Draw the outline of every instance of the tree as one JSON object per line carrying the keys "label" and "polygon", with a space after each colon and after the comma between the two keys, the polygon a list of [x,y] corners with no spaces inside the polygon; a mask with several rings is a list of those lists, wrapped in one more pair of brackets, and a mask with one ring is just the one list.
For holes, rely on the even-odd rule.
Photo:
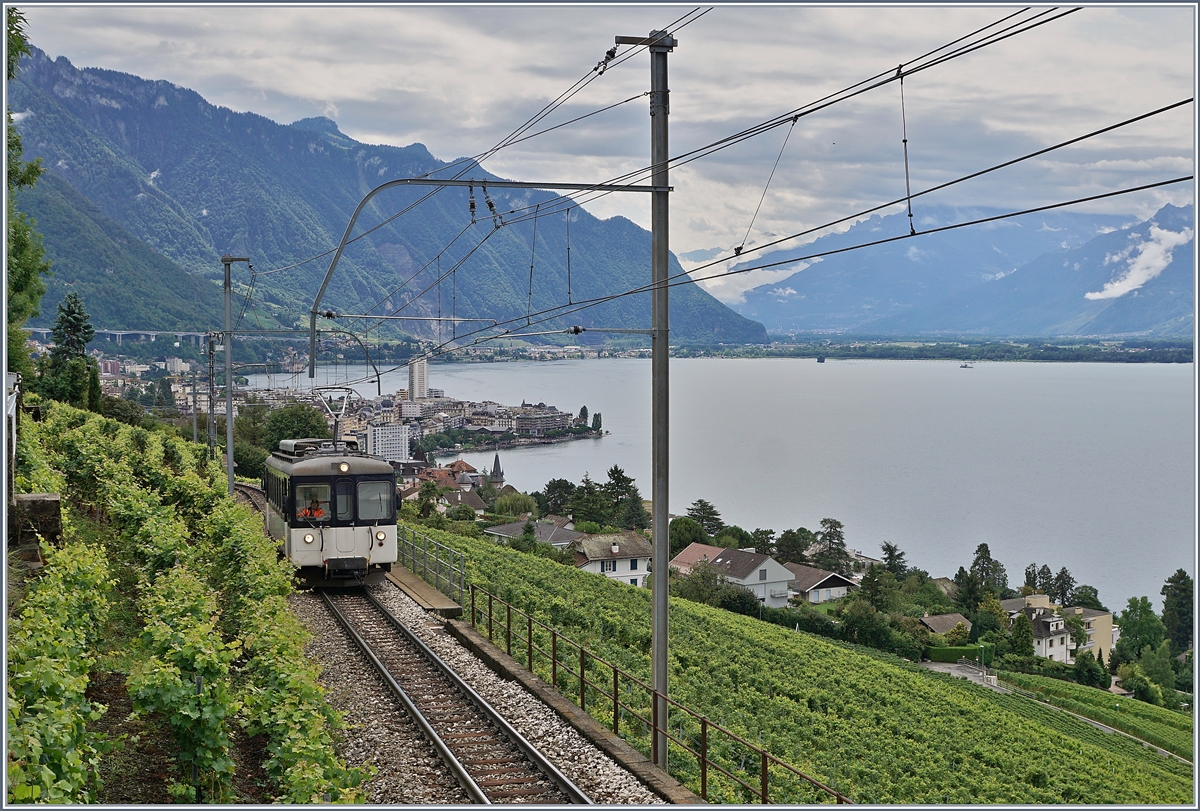
{"label": "tree", "polygon": [[103,391],[101,385],[99,375],[99,368],[98,364],[94,362],[89,362],[89,373],[87,391],[87,401],[89,410],[99,413],[102,412]]}
{"label": "tree", "polygon": [[761,610],[762,605],[756,596],[748,589],[733,583],[725,582],[717,589],[713,604],[717,607],[735,613],[751,616],[757,616]]}
{"label": "tree", "polygon": [[1014,655],[1028,657],[1034,655],[1034,643],[1032,623],[1028,616],[1022,612],[1013,622],[1011,631],[1012,651]]}
{"label": "tree", "polygon": [[609,516],[616,516],[621,505],[631,493],[636,492],[634,480],[630,477],[617,465],[613,465],[607,472],[607,481],[599,487],[608,501],[607,509]]}
{"label": "tree", "polygon": [[267,438],[267,419],[271,410],[262,398],[250,392],[243,404],[239,406],[234,422],[234,433],[235,443],[239,441],[271,450],[278,447],[268,445]]}
{"label": "tree", "polygon": [[968,643],[969,632],[963,622],[959,621],[954,627],[949,630],[944,634],[947,645],[952,646],[960,646]]}
{"label": "tree", "polygon": [[816,567],[828,571],[835,572],[844,576],[850,576],[850,555],[846,548],[843,525],[840,521],[830,518],[821,519],[821,530],[817,533],[817,538],[822,547],[814,557],[814,563]]}
{"label": "tree", "polygon": [[623,529],[640,530],[649,528],[651,524],[651,518],[644,507],[642,499],[636,487],[618,505],[615,516],[616,526]]}
{"label": "tree", "polygon": [[265,461],[269,454],[265,449],[245,442],[240,442],[235,439],[233,450],[234,461],[237,475],[244,478],[258,479],[262,477]]}
{"label": "tree", "polygon": [[144,412],[141,406],[136,403],[126,399],[110,397],[101,397],[101,415],[135,426],[140,425],[144,416]]}
{"label": "tree", "polygon": [[423,480],[418,488],[417,501],[418,508],[421,518],[427,518],[434,511],[437,502],[441,494],[441,490],[434,480]]}
{"label": "tree", "polygon": [[742,528],[735,525],[729,525],[722,528],[713,540],[717,544],[723,543],[728,547],[739,549],[752,547],[754,544],[754,538],[749,532]]}
{"label": "tree", "polygon": [[581,423],[588,424],[589,414],[588,409],[586,405],[582,405],[578,415],[578,419]]}
{"label": "tree", "polygon": [[445,515],[448,519],[458,521],[473,521],[477,520],[476,511],[466,504],[459,504],[448,509]]}
{"label": "tree", "polygon": [[987,614],[994,617],[996,623],[995,627],[999,629],[1003,629],[1007,627],[1008,614],[1004,609],[995,593],[988,592],[983,597],[978,606],[978,614]]}
{"label": "tree", "polygon": [[674,589],[674,595],[691,601],[710,605],[715,604],[715,600],[718,589],[725,583],[725,577],[722,571],[712,563],[705,561],[701,561],[691,566],[689,574],[678,579]]}
{"label": "tree", "polygon": [[1000,595],[1008,588],[1007,575],[1002,564],[992,558],[989,547],[986,543],[982,543],[977,546],[970,571],[977,577],[982,587]]}
{"label": "tree", "polygon": [[1053,590],[1053,573],[1047,564],[1043,564],[1038,570],[1037,575],[1037,592],[1043,594],[1050,595]]}
{"label": "tree", "polygon": [[558,478],[548,481],[543,490],[545,503],[545,514],[564,515],[570,510],[570,501],[576,487],[573,483],[565,479]]}
{"label": "tree", "polygon": [[1053,580],[1052,591],[1047,593],[1051,596],[1052,602],[1062,606],[1066,606],[1072,604],[1075,581],[1073,577],[1067,569],[1063,566],[1055,576]]}
{"label": "tree", "polygon": [[756,553],[769,556],[775,554],[775,531],[770,529],[756,528],[751,534],[754,548]]}
{"label": "tree", "polygon": [[707,543],[709,539],[702,526],[695,520],[687,516],[681,516],[672,520],[669,525],[670,555],[672,559],[685,549],[692,543]]}
{"label": "tree", "polygon": [[1193,603],[1194,585],[1193,580],[1184,569],[1178,569],[1166,581],[1160,592],[1164,598],[1162,619],[1168,639],[1176,653],[1184,652],[1191,647],[1193,639]]}
{"label": "tree", "polygon": [[1085,608],[1102,611],[1108,611],[1108,609],[1099,601],[1097,588],[1082,583],[1075,588],[1073,594],[1072,605]]}
{"label": "tree", "polygon": [[499,496],[496,500],[494,510],[497,514],[508,515],[521,515],[526,513],[536,515],[537,504],[535,499],[528,494],[510,492]]}
{"label": "tree", "polygon": [[37,388],[44,396],[85,409],[89,408],[90,380],[90,368],[96,362],[86,355],[86,344],[94,338],[95,332],[82,301],[75,291],[70,291],[58,305],[56,319],[52,329],[53,346],[48,358],[42,358],[38,365],[38,377]]}
{"label": "tree", "polygon": [[1132,692],[1135,699],[1157,705],[1162,705],[1163,699],[1161,688],[1147,677],[1136,662],[1129,662],[1120,666],[1117,673],[1118,678],[1123,688]]}
{"label": "tree", "polygon": [[602,432],[602,416],[600,412],[596,412],[592,417],[591,424],[591,430],[598,433]]}
{"label": "tree", "polygon": [[724,526],[719,513],[712,504],[703,499],[698,499],[687,509],[687,515],[701,525],[709,536],[715,536]]}
{"label": "tree", "polygon": [[974,614],[980,602],[983,598],[985,590],[979,577],[975,571],[968,571],[960,566],[954,578],[957,589],[955,596],[955,604],[964,615]]}
{"label": "tree", "polygon": [[[14,193],[20,189],[33,187],[42,171],[40,160],[26,162],[22,160],[23,146],[10,111],[6,109],[7,139],[7,238],[6,242],[7,332],[7,368],[29,379],[33,377],[33,368],[27,345],[27,337],[22,328],[28,319],[40,314],[40,301],[46,289],[42,277],[50,272],[50,264],[45,259],[41,236],[35,228],[36,223],[17,208]],[[30,53],[29,44],[24,32],[26,21],[19,9],[8,7],[7,11],[7,80],[17,77],[19,58]]]}
{"label": "tree", "polygon": [[332,438],[323,412],[305,403],[294,403],[271,412],[267,418],[266,426],[265,447],[270,450],[278,448],[279,442],[286,439],[323,438]]}
{"label": "tree", "polygon": [[1075,681],[1082,685],[1106,689],[1111,685],[1111,676],[1107,671],[1097,660],[1090,651],[1082,651],[1076,655],[1074,669]]}
{"label": "tree", "polygon": [[776,560],[781,563],[795,563],[803,565],[807,563],[806,555],[808,550],[816,540],[815,534],[803,527],[794,530],[790,529],[782,531],[776,543]]}
{"label": "tree", "polygon": [[495,486],[488,477],[485,477],[482,484],[477,488],[476,493],[484,503],[488,511],[493,511],[496,501],[499,496],[499,492]]}
{"label": "tree", "polygon": [[607,498],[598,485],[585,474],[581,483],[575,490],[570,501],[571,513],[577,525],[580,521],[590,521],[602,526],[611,523],[612,518]]}
{"label": "tree", "polygon": [[1143,673],[1153,682],[1161,687],[1165,703],[1170,703],[1175,691],[1175,673],[1171,663],[1172,658],[1171,645],[1168,640],[1164,640],[1156,649],[1148,645],[1142,650],[1138,663]]}
{"label": "tree", "polygon": [[1036,563],[1030,563],[1026,568],[1024,574],[1024,586],[1028,587],[1031,591],[1028,593],[1036,593],[1039,580],[1039,571]]}
{"label": "tree", "polygon": [[899,611],[900,603],[900,589],[894,575],[883,566],[876,564],[871,564],[864,575],[857,593],[857,598],[865,600],[878,611],[884,613],[895,613]]}
{"label": "tree", "polygon": [[[167,411],[176,411],[177,407],[173,389],[169,378],[164,377],[160,379],[157,387],[162,403],[160,407]],[[236,441],[236,423],[237,421],[235,417],[235,443]],[[158,405],[157,398],[156,405]]]}
{"label": "tree", "polygon": [[881,544],[881,548],[883,556],[883,567],[888,571],[892,573],[897,580],[902,580],[906,577],[908,568],[905,559],[905,553],[895,544],[886,541]]}
{"label": "tree", "polygon": [[1118,623],[1122,633],[1113,651],[1112,657],[1119,665],[1136,660],[1146,645],[1156,649],[1166,637],[1166,630],[1161,620],[1154,611],[1152,605],[1147,597],[1129,598],[1125,612],[1121,612]]}

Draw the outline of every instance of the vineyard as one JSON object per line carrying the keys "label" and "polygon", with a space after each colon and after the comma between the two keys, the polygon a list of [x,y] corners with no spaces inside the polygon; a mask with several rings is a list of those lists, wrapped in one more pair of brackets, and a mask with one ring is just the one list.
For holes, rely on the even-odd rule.
{"label": "vineyard", "polygon": [[[1188,803],[1193,795],[1192,769],[1124,737],[1103,733],[1086,723],[1041,704],[929,671],[899,658],[804,634],[691,602],[671,600],[670,696],[860,803]],[[650,665],[650,593],[480,540],[420,529],[467,554],[470,580],[522,609],[623,669],[648,681]],[[695,791],[700,781],[694,759],[672,750],[671,773]],[[776,802],[809,802],[810,795],[776,796]],[[732,792],[716,801],[745,802],[748,797]],[[646,738],[634,728],[630,741],[642,747]]]}
{"label": "vineyard", "polygon": [[[129,664],[126,683],[136,715],[155,715],[171,730],[178,756],[176,773],[166,776],[171,797],[182,802],[233,802],[233,763],[229,751],[233,725],[263,740],[268,755],[262,765],[272,783],[272,795],[281,802],[357,802],[363,773],[345,767],[335,755],[333,733],[341,721],[324,701],[315,670],[302,655],[306,634],[286,606],[293,576],[262,532],[260,519],[224,495],[224,479],[204,447],[53,403],[43,407],[44,422],[23,421],[15,480],[17,492],[59,492],[75,506],[65,511],[65,541],[61,549],[47,549],[48,564],[20,605],[9,636],[8,801],[85,802],[96,798],[99,764],[115,743],[88,732],[88,725],[106,709],[84,701],[90,667],[100,655],[121,654]],[[132,610],[141,628],[127,651],[110,649],[121,642],[103,636],[106,614],[116,599],[107,561],[118,559],[132,566]],[[71,523],[77,509],[107,528],[108,545],[82,543]]]}
{"label": "vineyard", "polygon": [[1117,697],[1107,691],[1050,678],[1001,671],[1000,678],[1004,681],[1035,694],[1040,699],[1074,713],[1094,720],[1160,747],[1188,760],[1193,760],[1193,717],[1130,698]]}

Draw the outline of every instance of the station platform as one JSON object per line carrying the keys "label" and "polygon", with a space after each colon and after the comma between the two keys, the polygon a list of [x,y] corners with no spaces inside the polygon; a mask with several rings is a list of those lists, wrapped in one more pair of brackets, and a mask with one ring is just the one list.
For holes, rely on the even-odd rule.
{"label": "station platform", "polygon": [[461,617],[463,608],[409,570],[397,564],[392,564],[392,571],[385,576],[425,610],[448,619],[455,619]]}

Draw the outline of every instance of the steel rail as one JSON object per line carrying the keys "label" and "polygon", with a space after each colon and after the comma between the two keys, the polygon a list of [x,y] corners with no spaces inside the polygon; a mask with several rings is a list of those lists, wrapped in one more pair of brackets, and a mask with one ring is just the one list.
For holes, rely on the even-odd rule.
{"label": "steel rail", "polygon": [[[451,771],[456,780],[474,802],[482,804],[492,804],[490,800],[416,706],[404,690],[395,680],[386,667],[341,611],[334,605],[327,592],[321,590],[321,598],[325,605],[371,662],[387,685]],[[384,612],[390,617],[390,612]]]}
{"label": "steel rail", "polygon": [[518,748],[575,804],[593,804],[592,800],[568,778],[519,732],[479,694],[465,682],[434,652],[371,594],[364,591],[365,596],[389,621],[399,631],[471,702],[476,705],[493,724]]}

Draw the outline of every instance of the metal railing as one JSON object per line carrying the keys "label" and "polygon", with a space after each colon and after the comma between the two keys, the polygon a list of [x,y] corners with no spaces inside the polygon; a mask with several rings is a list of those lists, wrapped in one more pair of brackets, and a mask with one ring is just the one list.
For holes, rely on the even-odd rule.
{"label": "metal railing", "polygon": [[[808,787],[816,801],[831,800],[839,804],[853,804],[845,795],[796,769],[765,750],[666,696],[667,718],[659,718],[657,696],[661,695],[644,681],[600,657],[497,596],[473,584],[469,587],[471,623],[495,644],[498,633],[502,638],[502,649],[519,660],[523,653],[527,670],[538,675],[547,674],[549,683],[602,723],[609,723],[614,733],[636,744],[649,745],[653,762],[658,762],[657,741],[665,735],[669,755],[671,744],[694,758],[699,772],[700,797],[709,800],[710,777],[723,778],[735,794],[743,792],[763,803],[771,803],[772,780],[778,797],[783,783],[794,789],[798,783]],[[806,801],[789,796],[788,802]]]}
{"label": "metal railing", "polygon": [[397,528],[398,562],[460,605],[464,604],[466,593],[466,562],[464,554],[400,524]]}

